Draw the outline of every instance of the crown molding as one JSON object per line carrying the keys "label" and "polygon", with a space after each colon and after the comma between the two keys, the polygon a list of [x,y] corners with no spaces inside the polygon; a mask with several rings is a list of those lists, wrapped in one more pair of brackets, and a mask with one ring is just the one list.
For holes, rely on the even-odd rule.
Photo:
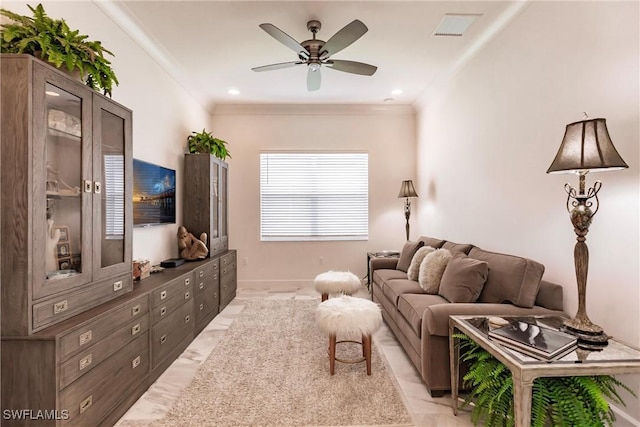
{"label": "crown molding", "polygon": [[410,105],[380,105],[358,104],[216,104],[212,115],[325,115],[415,115],[415,109]]}

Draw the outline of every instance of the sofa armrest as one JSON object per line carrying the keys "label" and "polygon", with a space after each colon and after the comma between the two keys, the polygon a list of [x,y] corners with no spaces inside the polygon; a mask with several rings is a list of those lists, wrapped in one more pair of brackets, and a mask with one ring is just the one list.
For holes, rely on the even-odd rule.
{"label": "sofa armrest", "polygon": [[535,302],[535,305],[554,310],[563,310],[563,288],[559,285],[542,280],[540,286]]}
{"label": "sofa armrest", "polygon": [[422,318],[422,334],[428,334],[442,336],[448,336],[449,330],[449,316],[454,315],[500,316],[522,316],[551,315],[567,317],[567,315],[561,311],[548,309],[543,307],[535,306],[532,308],[524,308],[509,304],[485,303],[447,303],[433,305],[426,308]]}
{"label": "sofa armrest", "polygon": [[399,258],[395,257],[380,257],[378,258],[371,258],[370,263],[370,268],[371,276],[373,276],[373,272],[378,269],[390,269],[395,270],[398,264]]}

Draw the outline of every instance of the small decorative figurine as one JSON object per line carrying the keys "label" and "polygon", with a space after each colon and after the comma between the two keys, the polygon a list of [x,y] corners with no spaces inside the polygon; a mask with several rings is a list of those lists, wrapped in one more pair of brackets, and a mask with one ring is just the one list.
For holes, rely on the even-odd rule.
{"label": "small decorative figurine", "polygon": [[206,246],[207,234],[203,232],[198,240],[192,233],[187,231],[186,227],[180,226],[178,229],[177,235],[178,247],[181,257],[186,260],[193,260],[202,259],[206,257],[208,253],[208,249]]}
{"label": "small decorative figurine", "polygon": [[46,245],[46,253],[45,257],[46,271],[49,272],[58,271],[57,261],[56,246],[60,238],[60,230],[53,227],[54,222],[52,219],[48,219],[47,222]]}

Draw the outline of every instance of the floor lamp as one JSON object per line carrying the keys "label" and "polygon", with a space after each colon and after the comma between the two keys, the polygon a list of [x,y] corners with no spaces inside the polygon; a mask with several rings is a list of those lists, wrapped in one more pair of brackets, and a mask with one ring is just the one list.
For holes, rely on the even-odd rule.
{"label": "floor lamp", "polygon": [[585,176],[590,172],[624,169],[628,167],[615,148],[610,138],[606,125],[606,120],[602,118],[586,119],[586,113],[584,120],[568,124],[560,148],[547,173],[576,173],[579,177],[579,187],[578,191],[569,184],[565,184],[565,190],[568,194],[566,206],[577,237],[577,242],[574,248],[574,259],[577,282],[579,306],[576,315],[565,323],[566,328],[577,336],[582,344],[598,347],[607,345],[608,337],[601,327],[591,322],[586,312],[586,290],[589,256],[585,241],[591,222],[599,207],[598,193],[602,184],[599,180],[591,187],[585,190]]}
{"label": "floor lamp", "polygon": [[410,228],[409,221],[411,210],[411,204],[410,197],[418,197],[415,190],[412,180],[404,180],[401,185],[401,188],[397,198],[406,198],[405,203],[404,209],[406,221],[406,238],[408,242],[410,233]]}

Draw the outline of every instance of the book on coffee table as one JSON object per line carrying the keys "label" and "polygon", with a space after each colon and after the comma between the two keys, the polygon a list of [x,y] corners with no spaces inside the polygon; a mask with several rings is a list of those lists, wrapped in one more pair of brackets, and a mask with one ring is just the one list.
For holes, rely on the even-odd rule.
{"label": "book on coffee table", "polygon": [[532,357],[542,360],[554,360],[563,356],[574,349],[577,344],[577,338],[569,334],[537,325],[537,324],[513,320],[507,325],[489,331],[489,337],[494,340],[505,346]]}

